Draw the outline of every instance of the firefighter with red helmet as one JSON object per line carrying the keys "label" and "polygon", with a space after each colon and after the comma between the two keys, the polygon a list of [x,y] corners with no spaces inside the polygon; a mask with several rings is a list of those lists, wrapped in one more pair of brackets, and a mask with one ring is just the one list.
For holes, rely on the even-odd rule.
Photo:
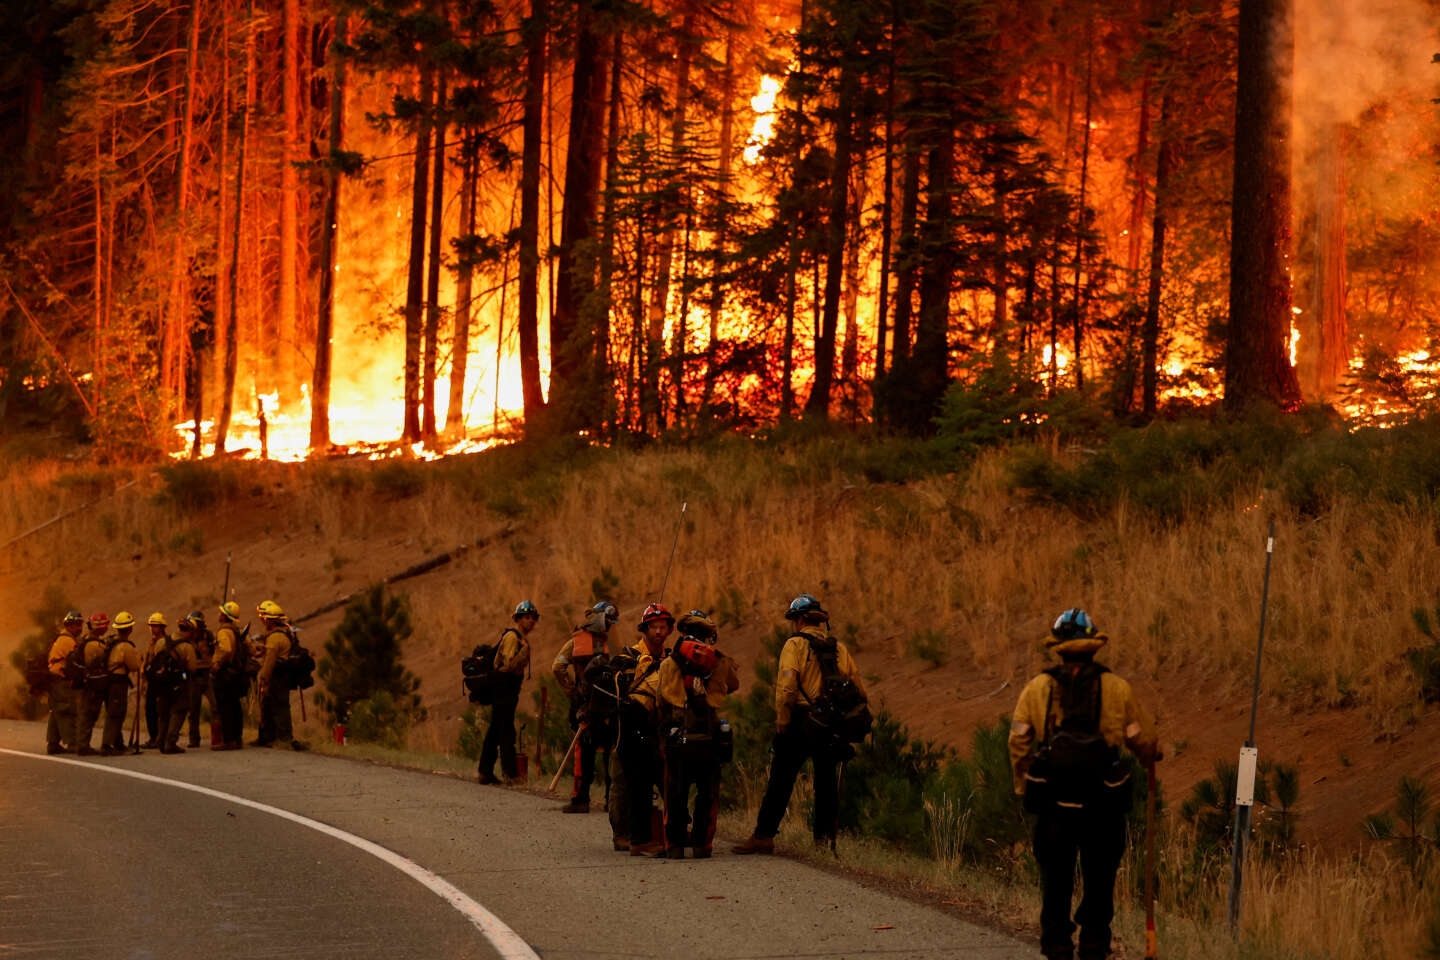
{"label": "firefighter with red helmet", "polygon": [[[740,685],[735,661],[716,650],[718,627],[704,611],[692,610],[679,619],[680,640],[659,667],[657,679],[664,764],[664,818],[668,859],[683,859],[687,845],[697,859],[711,857],[719,806],[719,776],[722,765],[729,761],[734,744],[728,723],[718,714],[726,699]],[[695,789],[694,816],[690,815],[689,798],[692,785]]]}
{"label": "firefighter with red helmet", "polygon": [[652,603],[645,608],[638,626],[639,636],[635,643],[623,649],[611,662],[615,670],[617,696],[621,698],[618,745],[611,763],[611,801],[609,810],[614,850],[627,850],[638,856],[663,854],[664,843],[653,835],[653,793],[659,777],[660,758],[656,739],[657,713],[656,676],[659,665],[668,652],[666,642],[674,628],[675,618],[662,604]]}

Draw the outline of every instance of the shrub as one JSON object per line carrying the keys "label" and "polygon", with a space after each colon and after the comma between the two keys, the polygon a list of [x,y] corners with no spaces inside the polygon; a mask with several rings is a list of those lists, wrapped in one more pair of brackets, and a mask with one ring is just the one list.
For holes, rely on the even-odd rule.
{"label": "shrub", "polygon": [[1422,699],[1427,703],[1440,702],[1440,636],[1437,632],[1437,626],[1440,622],[1440,605],[1436,606],[1434,623],[1425,607],[1412,609],[1412,620],[1419,631],[1431,641],[1428,645],[1414,648],[1406,652],[1406,662],[1420,689]]}
{"label": "shrub", "polygon": [[568,721],[568,700],[552,676],[544,675],[530,695],[535,711],[533,715],[522,711],[516,714],[516,728],[537,731],[536,720],[541,714],[542,698],[545,705],[543,731],[544,754],[536,768],[541,773],[554,773],[570,744],[573,734]]}
{"label": "shrub", "polygon": [[1433,806],[1428,786],[1422,781],[1408,776],[1400,779],[1396,786],[1395,801],[1391,809],[1381,814],[1368,816],[1364,822],[1364,829],[1374,839],[1400,847],[1403,860],[1417,877],[1440,843],[1440,816],[1427,826]]}
{"label": "shrub", "polygon": [[171,504],[183,512],[192,512],[205,509],[237,495],[241,488],[241,475],[229,465],[179,460],[160,467],[159,472],[165,485],[157,497],[158,501]]}
{"label": "shrub", "polygon": [[461,756],[473,761],[478,761],[483,746],[484,730],[480,725],[478,711],[472,706],[468,706],[461,716],[461,726],[458,740],[457,749]]}
{"label": "shrub", "polygon": [[350,704],[346,724],[346,733],[348,738],[363,742],[369,742],[396,749],[404,747],[413,714],[397,702],[388,691],[380,690],[368,697]]}
{"label": "shrub", "polygon": [[400,461],[390,461],[374,469],[369,477],[371,489],[379,496],[389,499],[396,500],[414,497],[424,490],[426,484],[425,465]]}
{"label": "shrub", "polygon": [[23,719],[33,720],[43,716],[47,710],[44,697],[33,697],[23,679],[27,662],[48,649],[55,639],[63,616],[72,606],[63,589],[51,584],[45,590],[39,607],[28,612],[36,631],[25,636],[18,647],[10,656],[11,666],[20,674],[21,680],[14,685],[15,699],[19,705]]}
{"label": "shrub", "polygon": [[409,718],[422,719],[424,714],[419,693],[420,679],[405,668],[401,660],[403,644],[412,634],[407,599],[402,596],[387,595],[383,585],[377,583],[346,605],[342,620],[325,643],[325,650],[316,668],[325,690],[316,700],[336,723],[349,723],[353,705],[383,691],[394,706]]}
{"label": "shrub", "polygon": [[950,659],[949,638],[938,630],[926,628],[913,633],[906,641],[906,649],[910,655],[928,663],[934,668],[944,666]]}
{"label": "shrub", "polygon": [[620,581],[613,571],[607,566],[602,566],[599,576],[592,578],[591,587],[591,600],[596,603],[606,600],[610,600],[619,593]]}

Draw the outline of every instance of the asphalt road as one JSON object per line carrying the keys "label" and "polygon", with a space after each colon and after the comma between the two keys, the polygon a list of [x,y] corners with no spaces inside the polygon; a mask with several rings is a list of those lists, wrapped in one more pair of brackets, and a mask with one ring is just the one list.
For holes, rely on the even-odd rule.
{"label": "asphalt road", "polygon": [[[1035,948],[932,909],[785,858],[735,857],[721,851],[710,861],[647,860],[611,852],[605,815],[563,816],[553,800],[449,778],[285,751],[253,750],[77,760],[67,763],[0,754],[0,956],[112,958],[484,958],[500,956],[510,930],[545,960],[647,957],[708,958],[962,958],[1016,960],[1036,955]],[[314,827],[237,802],[94,768],[115,767],[219,791],[318,821]],[[0,721],[0,748],[43,753],[43,725]],[[409,860],[412,874],[326,831],[331,828],[379,845],[393,861]],[[488,912],[502,939],[493,942],[461,902],[467,898]]]}

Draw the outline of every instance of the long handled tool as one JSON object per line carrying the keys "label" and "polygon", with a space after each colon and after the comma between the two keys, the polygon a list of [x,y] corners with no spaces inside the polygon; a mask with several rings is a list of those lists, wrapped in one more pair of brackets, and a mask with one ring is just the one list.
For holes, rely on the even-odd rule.
{"label": "long handled tool", "polygon": [[221,601],[222,604],[228,600],[228,585],[230,577],[231,567],[231,553],[227,551],[225,571],[224,584],[222,588]]}
{"label": "long handled tool", "polygon": [[1156,792],[1157,780],[1153,758],[1147,765],[1146,830],[1146,864],[1145,887],[1146,923],[1146,945],[1145,960],[1158,960],[1154,905],[1155,895],[1155,830],[1154,826],[1156,802]]}
{"label": "long handled tool", "polygon": [[688,507],[688,501],[682,500],[682,508],[678,519],[672,544],[672,549],[667,564],[657,604],[662,603],[674,559],[679,537],[682,529],[685,513]]}
{"label": "long handled tool", "polygon": [[577,731],[560,763],[554,776],[548,787],[548,791],[554,791],[567,765],[577,746],[581,733],[581,729]]}
{"label": "long handled tool", "polygon": [[133,721],[130,745],[134,754],[141,753],[139,734],[141,715],[143,708],[143,690],[145,681],[143,671],[136,686],[136,698],[135,714]]}

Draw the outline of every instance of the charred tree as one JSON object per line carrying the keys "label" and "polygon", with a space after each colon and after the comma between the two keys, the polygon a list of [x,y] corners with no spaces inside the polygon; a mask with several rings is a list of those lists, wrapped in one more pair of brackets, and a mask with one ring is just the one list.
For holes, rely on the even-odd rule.
{"label": "charred tree", "polygon": [[520,201],[521,206],[519,247],[518,326],[522,391],[527,427],[534,429],[543,416],[544,400],[541,390],[538,331],[539,225],[541,154],[543,147],[542,128],[547,70],[548,0],[532,0],[530,15],[522,26],[526,48],[526,79],[522,124],[522,159]]}
{"label": "charred tree", "polygon": [[237,159],[235,179],[233,220],[228,268],[224,346],[220,396],[221,408],[217,423],[215,453],[217,457],[224,454],[232,415],[238,363],[238,284],[246,173],[246,157],[249,137],[251,114],[255,97],[255,75],[254,0],[248,0],[245,23],[246,34],[245,49],[244,93],[240,133],[237,145]]}
{"label": "charred tree", "polygon": [[[475,263],[472,256],[464,255],[459,261],[451,351],[451,371],[444,432],[449,436],[458,437],[464,433],[466,386]],[[473,238],[476,234],[476,212],[478,184],[478,157],[475,153],[473,137],[466,137],[461,169],[459,231],[462,237]],[[503,342],[504,292],[507,278],[502,277],[502,295],[498,337]],[[500,364],[497,358],[496,372],[498,377]]]}
{"label": "charred tree", "polygon": [[583,305],[591,303],[595,288],[594,228],[603,149],[606,75],[602,39],[597,31],[596,14],[588,0],[579,6],[566,161],[560,244],[558,255],[555,305],[550,324],[551,374],[551,406],[556,428],[569,431],[582,425],[597,407],[587,396],[588,361],[593,350],[593,330],[586,330],[581,317]]}
{"label": "charred tree", "polygon": [[413,171],[406,303],[404,313],[404,418],[402,441],[413,443],[422,439],[420,416],[420,371],[425,287],[427,202],[432,120],[431,104],[434,84],[433,67],[427,64],[421,67]]}
{"label": "charred tree", "polygon": [[1346,306],[1347,292],[1345,185],[1342,130],[1338,124],[1330,123],[1323,128],[1316,162],[1315,223],[1315,254],[1310,309],[1317,341],[1313,356],[1314,365],[1309,387],[1316,398],[1328,398],[1348,373],[1350,357]]}
{"label": "charred tree", "polygon": [[325,197],[320,231],[319,282],[312,388],[310,393],[311,413],[309,447],[312,453],[321,453],[331,446],[329,410],[332,377],[334,297],[340,189],[342,129],[344,107],[345,59],[334,52],[333,44],[345,43],[347,32],[347,17],[342,13],[335,16],[331,56],[330,107],[328,133],[328,159],[324,169]]}
{"label": "charred tree", "polygon": [[1230,306],[1225,357],[1225,408],[1232,413],[1267,404],[1289,410],[1301,402],[1298,381],[1287,352],[1292,317],[1289,269],[1291,200],[1290,142],[1291,132],[1290,80],[1293,62],[1293,30],[1289,0],[1240,0],[1238,70],[1233,183]]}
{"label": "charred tree", "polygon": [[1172,122],[1173,96],[1168,87],[1162,99],[1160,122],[1160,139],[1155,168],[1155,194],[1152,223],[1150,260],[1147,296],[1142,333],[1142,411],[1146,419],[1155,417],[1158,405],[1159,346],[1161,332],[1160,315],[1164,278],[1169,209],[1171,204],[1170,189],[1174,150]]}
{"label": "charred tree", "polygon": [[436,398],[435,384],[438,367],[440,308],[439,286],[441,277],[443,228],[446,118],[446,73],[441,67],[436,88],[433,154],[433,173],[431,181],[431,202],[427,262],[422,385],[422,415],[421,436],[427,444],[433,442],[437,435]]}
{"label": "charred tree", "polygon": [[[835,150],[830,176],[829,216],[826,235],[826,273],[823,308],[820,329],[815,346],[815,375],[814,384],[806,405],[806,417],[823,420],[827,418],[835,364],[835,352],[844,276],[853,137],[853,113],[857,82],[852,64],[848,62],[850,36],[842,39],[843,49],[835,119]],[[845,17],[838,26],[843,30],[849,29],[850,18]]]}
{"label": "charred tree", "polygon": [[927,160],[926,211],[922,234],[925,263],[920,282],[920,310],[917,323],[913,364],[917,404],[911,414],[911,429],[925,430],[938,409],[948,383],[950,292],[954,258],[951,239],[952,229],[953,128],[942,120]]}
{"label": "charred tree", "polygon": [[299,267],[300,245],[299,209],[300,199],[299,171],[295,164],[301,160],[300,103],[301,98],[300,59],[300,0],[283,0],[283,87],[284,141],[281,169],[278,338],[272,354],[276,364],[277,387],[283,404],[291,399],[295,391],[294,353],[297,343],[300,274]]}
{"label": "charred tree", "polygon": [[[617,205],[619,198],[619,151],[621,135],[621,109],[624,45],[622,32],[616,31],[612,39],[607,120],[604,201],[599,258],[599,301],[596,311],[595,349],[591,367],[595,377],[607,390],[610,373],[612,314],[614,302],[613,285],[617,220]],[[614,406],[613,390],[604,395],[604,421],[610,424]]]}

